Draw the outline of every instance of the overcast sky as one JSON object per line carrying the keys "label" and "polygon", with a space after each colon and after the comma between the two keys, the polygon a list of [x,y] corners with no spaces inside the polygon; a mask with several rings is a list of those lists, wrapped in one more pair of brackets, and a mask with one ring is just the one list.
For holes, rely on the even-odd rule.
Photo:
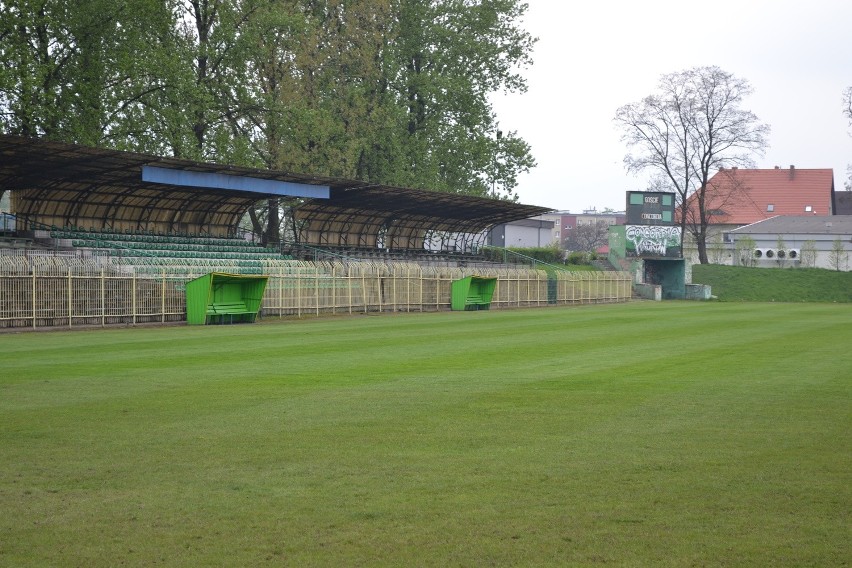
{"label": "overcast sky", "polygon": [[661,75],[697,66],[714,65],[750,82],[755,91],[740,107],[755,113],[761,121],[771,126],[770,147],[764,157],[756,157],[757,167],[833,168],[836,189],[843,189],[847,165],[852,162],[852,131],[841,111],[842,90],[852,85],[852,0],[715,0],[711,2],[685,2],[681,0],[624,0],[577,3],[558,0],[527,0],[529,7],[523,26],[539,39],[534,52],[535,64],[524,72],[529,88],[525,94],[494,97],[495,108],[502,131],[515,131],[530,144],[538,166],[520,178],[517,190],[522,203],[578,212],[588,208],[624,210],[626,191],[646,189],[646,179],[626,175],[622,160],[627,150],[613,121],[616,109],[654,92]]}

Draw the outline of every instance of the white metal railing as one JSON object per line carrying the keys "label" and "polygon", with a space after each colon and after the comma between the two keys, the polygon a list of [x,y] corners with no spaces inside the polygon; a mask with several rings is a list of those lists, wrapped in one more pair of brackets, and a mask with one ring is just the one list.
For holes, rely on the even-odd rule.
{"label": "white metal railing", "polygon": [[[471,275],[498,278],[491,306],[495,309],[506,308],[629,301],[633,292],[629,272],[558,272],[549,276],[544,271],[520,268],[469,268],[423,266],[411,263],[264,261],[258,271],[269,276],[261,313],[263,317],[296,317],[377,312],[416,312],[450,310],[452,281]],[[103,258],[29,257],[0,255],[0,328],[75,327],[89,325],[160,323],[184,321],[186,317],[185,285],[189,281],[209,272],[241,272],[239,265],[225,261],[196,261],[192,266],[177,261],[138,266],[112,264]]]}

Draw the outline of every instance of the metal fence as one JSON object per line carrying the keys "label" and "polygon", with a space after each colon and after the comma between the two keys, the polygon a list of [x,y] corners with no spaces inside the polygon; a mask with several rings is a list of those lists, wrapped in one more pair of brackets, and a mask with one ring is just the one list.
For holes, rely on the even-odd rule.
{"label": "metal fence", "polygon": [[[475,269],[423,266],[413,263],[402,263],[269,261],[263,263],[262,270],[269,278],[261,313],[262,317],[297,317],[378,312],[414,312],[450,310],[452,281],[474,274],[498,279],[491,305],[493,309],[555,305],[622,302],[630,299],[633,290],[630,274],[622,272],[547,272],[528,269]],[[227,261],[188,265],[178,263],[135,266],[104,263],[103,259],[93,258],[2,256],[0,260],[0,328],[48,328],[119,324],[163,323],[186,321],[185,283],[211,271],[241,273],[244,269]]]}

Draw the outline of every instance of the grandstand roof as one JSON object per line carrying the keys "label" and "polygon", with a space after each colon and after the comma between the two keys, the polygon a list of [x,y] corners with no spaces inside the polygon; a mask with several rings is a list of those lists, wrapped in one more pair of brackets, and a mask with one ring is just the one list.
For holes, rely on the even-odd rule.
{"label": "grandstand roof", "polygon": [[37,224],[64,226],[93,226],[117,229],[207,232],[212,234],[232,232],[246,211],[258,201],[283,195],[292,197],[296,218],[305,228],[305,242],[332,244],[375,244],[379,232],[404,246],[420,243],[425,230],[476,232],[497,224],[545,213],[548,208],[518,204],[499,200],[378,185],[355,181],[177,159],[5,135],[0,135],[0,188],[13,191],[13,211],[19,218],[19,228],[32,228]]}

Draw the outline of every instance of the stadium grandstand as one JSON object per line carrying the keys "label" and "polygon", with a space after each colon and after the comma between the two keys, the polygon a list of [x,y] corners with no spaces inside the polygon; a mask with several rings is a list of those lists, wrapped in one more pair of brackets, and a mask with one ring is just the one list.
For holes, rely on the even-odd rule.
{"label": "stadium grandstand", "polygon": [[[489,227],[548,212],[546,208],[491,199],[139,154],[0,134],[0,192],[8,196],[9,212],[3,213],[0,240],[0,328],[185,322],[186,310],[184,292],[186,282],[210,272],[269,275],[270,279],[262,310],[263,316],[449,309],[451,281],[476,273],[498,277],[494,303],[499,307],[624,300],[630,297],[630,277],[622,273],[570,274],[489,261],[480,252]],[[240,226],[252,207],[271,198],[287,205],[290,238],[279,241]]]}

